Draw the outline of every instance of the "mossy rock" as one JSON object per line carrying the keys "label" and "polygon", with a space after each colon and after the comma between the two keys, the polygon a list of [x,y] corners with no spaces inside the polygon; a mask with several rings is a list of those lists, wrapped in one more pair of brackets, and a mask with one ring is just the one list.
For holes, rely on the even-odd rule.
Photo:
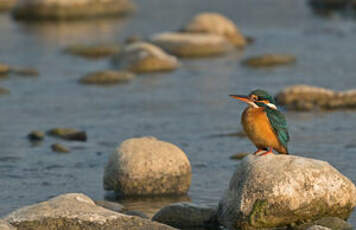
{"label": "mossy rock", "polygon": [[99,71],[87,74],[79,80],[80,83],[85,84],[107,85],[117,84],[122,83],[126,83],[133,79],[134,79],[135,75],[132,73],[124,71],[119,71],[108,70],[104,71]]}
{"label": "mossy rock", "polygon": [[76,44],[78,45],[74,45],[67,47],[64,51],[64,52],[69,54],[76,55],[87,58],[94,59],[109,57],[120,52],[120,46],[117,44],[104,44],[88,45]]}
{"label": "mossy rock", "polygon": [[80,141],[85,141],[87,140],[87,136],[85,131],[81,131],[76,129],[70,128],[56,128],[49,130],[47,133],[52,136],[59,137],[63,139],[69,140]]}
{"label": "mossy rock", "polygon": [[272,67],[276,66],[292,64],[296,62],[296,58],[294,55],[284,54],[265,54],[263,55],[257,56],[249,58],[243,61],[242,60],[242,64],[247,65],[247,66],[256,68],[263,67]]}
{"label": "mossy rock", "polygon": [[53,144],[51,146],[52,151],[62,153],[68,153],[70,152],[69,148],[66,147],[61,144],[57,143]]}
{"label": "mossy rock", "polygon": [[28,138],[32,141],[38,141],[43,140],[45,135],[44,132],[37,130],[33,130],[35,131],[31,131],[28,135]]}

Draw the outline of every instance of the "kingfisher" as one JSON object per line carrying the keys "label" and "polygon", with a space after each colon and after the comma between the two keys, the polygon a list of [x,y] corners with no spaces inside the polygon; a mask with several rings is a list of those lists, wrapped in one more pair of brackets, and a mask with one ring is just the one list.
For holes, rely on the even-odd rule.
{"label": "kingfisher", "polygon": [[281,154],[288,154],[287,144],[289,140],[289,134],[286,120],[283,114],[279,111],[274,99],[274,98],[265,91],[260,89],[255,89],[248,96],[242,95],[229,95],[233,98],[243,101],[249,105],[244,111],[242,115],[241,122],[245,132],[249,138],[257,148],[257,151],[253,154],[261,156],[271,153],[274,149]]}

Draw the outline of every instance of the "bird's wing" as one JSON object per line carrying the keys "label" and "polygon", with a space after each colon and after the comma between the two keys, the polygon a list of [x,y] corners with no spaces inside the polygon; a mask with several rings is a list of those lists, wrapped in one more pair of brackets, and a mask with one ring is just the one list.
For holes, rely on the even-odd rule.
{"label": "bird's wing", "polygon": [[287,123],[285,118],[283,114],[280,111],[269,108],[265,108],[266,113],[271,125],[276,133],[279,140],[283,146],[287,149],[287,144],[289,140],[289,136]]}

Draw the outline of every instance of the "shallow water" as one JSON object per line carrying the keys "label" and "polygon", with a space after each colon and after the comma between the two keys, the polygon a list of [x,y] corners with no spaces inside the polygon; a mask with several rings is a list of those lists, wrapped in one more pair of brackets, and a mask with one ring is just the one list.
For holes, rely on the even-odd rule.
{"label": "shallow water", "polygon": [[[109,156],[122,140],[132,137],[150,135],[176,144],[185,151],[191,162],[193,170],[192,183],[188,197],[149,201],[135,200],[120,201],[131,208],[142,210],[151,215],[162,205],[179,200],[192,200],[193,202],[215,206],[222,194],[238,162],[230,160],[229,156],[238,152],[255,151],[248,139],[221,135],[235,132],[241,129],[239,119],[244,106],[226,96],[232,93],[248,93],[251,89],[263,88],[274,94],[287,85],[302,83],[342,90],[356,87],[355,74],[356,70],[355,59],[356,22],[340,16],[325,18],[314,15],[304,1],[284,0],[240,0],[210,1],[204,0],[153,0],[149,1],[139,0],[136,14],[124,19],[109,19],[86,22],[29,24],[15,22],[6,14],[0,14],[0,61],[14,65],[36,67],[41,73],[40,78],[28,78],[12,76],[1,80],[1,86],[11,90],[11,95],[0,97],[0,188],[0,216],[22,206],[45,200],[56,195],[69,192],[82,192],[95,199],[111,198],[102,188],[103,170]],[[129,35],[149,36],[157,32],[180,29],[193,15],[202,11],[214,11],[222,13],[237,23],[244,34],[255,37],[257,41],[242,53],[235,52],[224,57],[206,59],[182,60],[182,67],[173,73],[143,75],[128,84],[111,87],[95,87],[77,84],[78,79],[87,72],[110,68],[109,60],[91,61],[63,54],[62,49],[71,44],[123,41]],[[286,112],[291,136],[290,153],[325,160],[329,162],[356,183],[356,139],[355,135],[356,111],[306,113]],[[240,59],[253,55],[267,52],[278,52],[295,54],[298,60],[296,65],[273,69],[252,70],[240,65]],[[86,130],[88,135],[88,143],[67,142],[47,137],[40,145],[32,145],[25,137],[33,129],[47,130],[54,127],[73,127]],[[50,144],[61,142],[72,149],[71,154],[56,154],[51,151]],[[356,213],[349,220],[356,227]]]}

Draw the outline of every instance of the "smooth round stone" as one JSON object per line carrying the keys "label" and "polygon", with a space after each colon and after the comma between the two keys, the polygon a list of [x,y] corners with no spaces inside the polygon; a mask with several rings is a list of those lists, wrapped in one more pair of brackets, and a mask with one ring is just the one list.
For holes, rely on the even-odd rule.
{"label": "smooth round stone", "polygon": [[153,137],[144,137],[140,138],[132,138],[124,141],[110,157],[104,171],[104,190],[114,190],[118,195],[125,196],[169,195],[175,195],[186,194],[190,186],[191,180],[191,165],[185,153],[178,147],[170,143],[159,140]]}
{"label": "smooth round stone", "polygon": [[104,71],[99,71],[87,74],[78,81],[83,84],[105,85],[111,85],[115,84],[126,83],[130,81],[135,78],[134,74],[129,72],[123,71],[106,70]]}
{"label": "smooth round stone", "polygon": [[35,131],[31,131],[28,135],[28,138],[32,141],[38,141],[43,140],[45,135],[44,132],[37,130],[33,130]]}
{"label": "smooth round stone", "polygon": [[11,68],[7,65],[5,64],[1,64],[0,62],[0,77],[3,75],[7,75],[9,73],[10,69]]}
{"label": "smooth round stone", "polygon": [[70,128],[54,128],[50,130],[47,133],[52,136],[61,138],[66,140],[79,141],[86,141],[87,139],[87,135],[85,131],[81,131],[76,129]]}
{"label": "smooth round stone", "polygon": [[184,33],[168,32],[157,34],[151,38],[153,43],[170,53],[177,56],[182,57],[205,57],[221,55],[233,49],[232,45],[222,36],[213,34],[195,33]]}
{"label": "smooth round stone", "polygon": [[233,21],[224,16],[220,14],[216,13],[204,12],[206,13],[201,13],[197,15],[184,27],[183,31],[191,33],[203,33],[214,34],[219,35],[225,37],[229,41],[235,46],[240,48],[244,47],[247,43],[246,39],[241,33]]}
{"label": "smooth round stone", "polygon": [[179,65],[177,58],[164,52],[162,49],[152,44],[144,42],[135,42],[131,43],[124,48],[123,51],[113,57],[112,62],[114,66],[121,70],[124,70],[136,73],[164,72],[171,71],[175,70]]}

